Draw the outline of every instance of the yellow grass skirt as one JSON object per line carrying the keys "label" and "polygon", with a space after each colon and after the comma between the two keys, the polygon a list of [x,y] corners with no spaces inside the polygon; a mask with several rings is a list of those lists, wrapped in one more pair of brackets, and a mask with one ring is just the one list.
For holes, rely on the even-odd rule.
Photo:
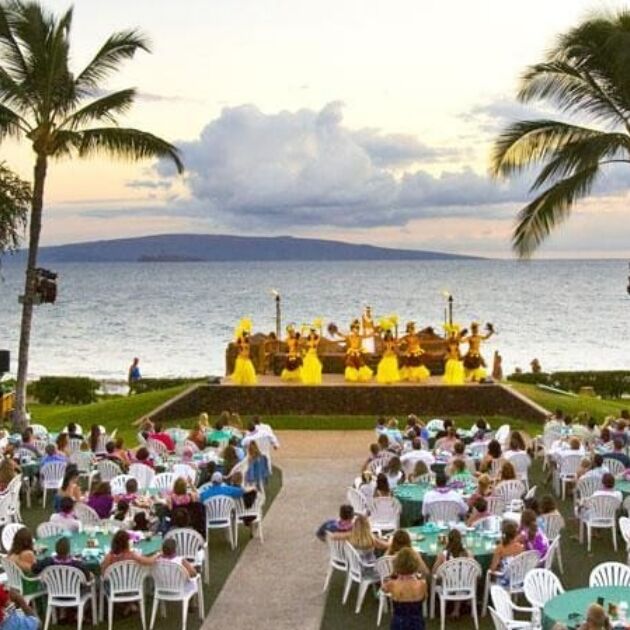
{"label": "yellow grass skirt", "polygon": [[394,355],[389,356],[384,356],[380,361],[378,365],[376,379],[378,383],[387,384],[395,383],[400,381],[400,375],[398,367],[398,358]]}
{"label": "yellow grass skirt", "polygon": [[322,364],[318,357],[316,349],[309,349],[304,358],[302,369],[302,383],[310,385],[317,385],[322,383]]}
{"label": "yellow grass skirt", "polygon": [[479,367],[473,370],[467,370],[465,371],[467,379],[473,382],[479,382],[483,380],[487,377],[487,370],[483,367]]}
{"label": "yellow grass skirt", "polygon": [[446,362],[443,380],[444,384],[451,385],[460,385],[465,383],[465,372],[462,360],[450,359]]}
{"label": "yellow grass skirt", "polygon": [[254,385],[257,383],[257,379],[255,369],[251,360],[241,357],[236,358],[234,373],[231,376],[232,381],[237,385]]}
{"label": "yellow grass skirt", "polygon": [[405,368],[403,379],[407,381],[414,382],[420,382],[428,379],[431,375],[430,371],[423,365],[415,367],[409,367]]}
{"label": "yellow grass skirt", "polygon": [[372,378],[373,374],[372,370],[368,367],[364,365],[359,369],[351,367],[346,367],[344,376],[346,381],[351,382],[367,382]]}
{"label": "yellow grass skirt", "polygon": [[281,380],[285,382],[295,382],[302,383],[302,367],[298,367],[293,370],[289,370],[286,368],[284,368],[281,374]]}

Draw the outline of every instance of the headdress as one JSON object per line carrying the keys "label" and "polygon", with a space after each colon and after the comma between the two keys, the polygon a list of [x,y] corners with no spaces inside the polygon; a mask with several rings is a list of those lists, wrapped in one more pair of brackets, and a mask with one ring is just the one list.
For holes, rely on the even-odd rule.
{"label": "headdress", "polygon": [[450,335],[453,334],[457,334],[461,331],[461,326],[457,324],[453,323],[454,324],[447,323],[442,326],[443,327],[446,333]]}
{"label": "headdress", "polygon": [[390,331],[395,327],[395,323],[396,322],[392,321],[391,317],[383,317],[379,320],[378,324],[379,328],[383,331]]}
{"label": "headdress", "polygon": [[235,330],[235,339],[238,339],[242,337],[244,332],[251,333],[252,329],[252,323],[251,319],[247,318],[242,318],[239,322]]}
{"label": "headdress", "polygon": [[359,320],[358,319],[354,319],[351,324],[350,327],[351,331],[352,330],[360,329],[361,325]]}

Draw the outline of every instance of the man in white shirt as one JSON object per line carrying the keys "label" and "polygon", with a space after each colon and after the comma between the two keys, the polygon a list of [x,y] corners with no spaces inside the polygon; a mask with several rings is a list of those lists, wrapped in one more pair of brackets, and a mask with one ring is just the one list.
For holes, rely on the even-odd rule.
{"label": "man in white shirt", "polygon": [[279,448],[279,442],[272,429],[269,425],[261,422],[257,416],[248,426],[248,431],[241,441],[241,446],[246,450],[250,442],[255,441],[264,440],[262,439],[268,440],[275,450]]}
{"label": "man in white shirt", "polygon": [[415,438],[412,443],[412,450],[405,453],[400,457],[401,464],[406,474],[410,473],[414,470],[415,466],[418,461],[423,461],[429,470],[435,459],[433,455],[430,451],[422,450],[422,443],[420,438]]}
{"label": "man in white shirt", "polygon": [[441,473],[436,476],[436,488],[427,492],[424,497],[423,502],[422,513],[425,518],[428,514],[428,507],[433,503],[445,501],[451,501],[458,504],[460,516],[464,516],[468,510],[468,506],[461,495],[456,490],[447,488],[447,477]]}

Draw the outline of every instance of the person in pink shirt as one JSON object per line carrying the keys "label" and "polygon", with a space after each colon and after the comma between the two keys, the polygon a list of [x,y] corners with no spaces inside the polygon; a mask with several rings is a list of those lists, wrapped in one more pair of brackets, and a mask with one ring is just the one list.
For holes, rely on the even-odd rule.
{"label": "person in pink shirt", "polygon": [[167,433],[163,431],[162,427],[159,423],[155,425],[155,431],[149,434],[148,438],[157,440],[163,443],[169,452],[175,452],[175,443],[172,437]]}

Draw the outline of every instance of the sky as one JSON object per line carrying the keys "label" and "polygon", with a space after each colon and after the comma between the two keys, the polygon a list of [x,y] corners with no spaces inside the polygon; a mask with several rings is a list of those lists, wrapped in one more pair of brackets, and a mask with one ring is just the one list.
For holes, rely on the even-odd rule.
{"label": "sky", "polygon": [[[111,32],[137,26],[152,39],[152,54],[140,53],[103,87],[111,90],[134,86],[139,91],[137,103],[120,124],[152,131],[180,147],[187,173],[176,177],[167,163],[132,164],[98,160],[53,163],[49,170],[42,244],[52,244],[163,233],[184,232],[309,236],[380,245],[510,258],[510,236],[516,213],[526,202],[531,177],[498,182],[487,175],[492,140],[511,121],[555,112],[522,107],[514,98],[521,73],[530,64],[540,61],[559,35],[597,8],[615,9],[626,5],[618,1],[468,0],[158,0],[78,0],[74,3],[73,68],[81,69]],[[579,204],[572,217],[540,250],[538,257],[627,257],[630,253],[630,223],[627,211],[629,173],[612,170],[591,199]],[[27,145],[8,141],[0,145],[0,157],[27,179],[32,171],[32,153]],[[62,0],[45,0],[44,5],[57,12],[71,5]]]}

